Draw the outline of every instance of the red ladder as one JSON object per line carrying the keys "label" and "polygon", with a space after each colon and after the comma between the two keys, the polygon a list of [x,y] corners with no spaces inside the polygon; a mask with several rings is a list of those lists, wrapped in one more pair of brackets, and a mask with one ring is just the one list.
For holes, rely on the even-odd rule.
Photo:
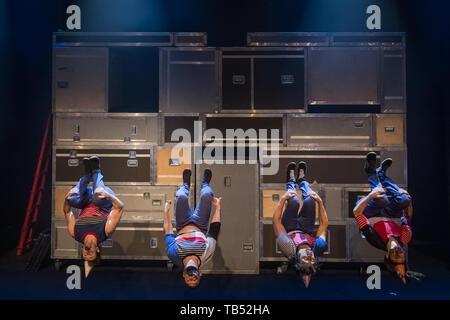
{"label": "red ladder", "polygon": [[21,231],[20,238],[16,253],[18,256],[22,254],[32,246],[33,234],[37,221],[38,213],[42,202],[42,198],[49,167],[51,155],[51,145],[47,142],[50,135],[51,119],[51,115],[49,115],[46,125],[40,151],[37,167],[35,172],[33,184],[28,204],[24,222]]}

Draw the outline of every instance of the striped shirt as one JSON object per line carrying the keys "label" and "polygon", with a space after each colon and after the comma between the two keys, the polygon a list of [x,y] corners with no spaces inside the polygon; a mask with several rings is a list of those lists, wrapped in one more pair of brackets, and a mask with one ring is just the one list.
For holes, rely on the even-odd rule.
{"label": "striped shirt", "polygon": [[181,267],[183,259],[189,256],[197,256],[200,261],[200,265],[207,263],[212,258],[216,244],[216,240],[211,237],[207,237],[201,232],[192,230],[190,231],[179,235],[175,237],[173,234],[166,234],[166,241],[168,256],[172,262]]}
{"label": "striped shirt", "polygon": [[89,216],[108,216],[108,213],[104,211],[98,207],[92,204],[90,204],[82,209],[78,218],[79,219]]}
{"label": "striped shirt", "polygon": [[408,244],[411,240],[412,236],[412,231],[410,227],[407,223],[407,219],[401,219],[402,223],[399,227],[395,222],[388,218],[384,217],[373,217],[369,219],[362,214],[357,216],[356,215],[356,220],[360,230],[361,229],[368,225],[372,225],[375,230],[385,242],[391,237],[395,237],[399,239],[402,244],[404,245]]}
{"label": "striped shirt", "polygon": [[83,243],[86,236],[90,234],[96,237],[99,244],[107,238],[105,231],[105,227],[107,220],[108,214],[107,214],[96,206],[94,205],[87,205],[81,212],[78,218],[75,223],[74,228],[74,237],[78,242]]}

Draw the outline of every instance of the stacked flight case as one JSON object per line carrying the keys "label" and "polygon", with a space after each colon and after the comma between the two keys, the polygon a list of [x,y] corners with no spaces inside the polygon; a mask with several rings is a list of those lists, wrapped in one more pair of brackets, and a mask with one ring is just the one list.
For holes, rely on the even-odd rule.
{"label": "stacked flight case", "polygon": [[[130,110],[150,110],[158,105],[159,51],[160,46],[186,45],[185,41],[203,46],[206,34],[138,33],[103,33],[99,34],[69,33],[55,33],[53,53],[53,108],[54,112],[53,159],[52,259],[81,259],[80,246],[68,233],[63,211],[64,197],[83,175],[82,158],[94,155],[101,157],[101,168],[105,183],[126,206],[119,225],[111,237],[102,243],[102,259],[147,260],[168,260],[165,250],[163,216],[165,201],[171,199],[173,204],[182,169],[186,167],[182,160],[171,156],[170,147],[164,145],[161,133],[163,125],[161,116],[157,113],[117,113],[112,111],[124,106]],[[139,63],[131,63],[129,59],[138,59]],[[169,214],[174,217],[173,205]],[[80,210],[74,210],[77,216]]]}
{"label": "stacked flight case", "polygon": [[[144,259],[167,260],[162,224],[164,201],[174,198],[184,167],[193,169],[190,203],[193,208],[199,199],[202,170],[209,165],[213,170],[212,186],[217,196],[223,196],[222,229],[214,257],[203,271],[209,273],[259,273],[259,262],[286,261],[276,245],[272,223],[275,206],[285,191],[285,167],[288,162],[304,160],[308,163],[308,180],[324,201],[329,220],[328,240],[329,248],[322,260],[338,262],[382,262],[384,253],[371,247],[361,235],[354,220],[352,210],[357,200],[370,191],[363,168],[367,151],[375,151],[380,159],[391,157],[394,161],[388,175],[401,187],[407,188],[405,64],[405,42],[403,33],[247,33],[247,47],[206,47],[206,33],[54,33],[53,89],[54,95],[52,259],[80,259],[80,247],[68,234],[62,211],[63,197],[82,175],[81,161],[84,156],[100,155],[105,182],[125,204],[125,212],[115,234],[103,244],[102,259]],[[214,155],[205,151],[212,141],[223,148],[231,140],[244,146],[243,161],[221,163],[213,162]],[[275,144],[279,144],[277,174],[265,175]],[[250,136],[242,140],[228,136],[231,130],[238,130]],[[193,148],[172,151],[181,141]],[[202,137],[209,129],[214,129],[212,136]]]}
{"label": "stacked flight case", "polygon": [[[321,260],[333,262],[383,262],[383,252],[370,246],[360,233],[353,216],[353,208],[360,197],[371,191],[363,168],[366,152],[375,151],[379,160],[390,157],[394,160],[388,175],[400,186],[406,188],[407,184],[406,116],[404,34],[350,33],[324,34],[248,33],[248,44],[267,51],[272,46],[304,53],[303,78],[289,70],[280,75],[267,68],[265,75],[278,77],[282,86],[284,79],[301,79],[304,90],[302,109],[307,112],[284,113],[283,130],[283,146],[279,151],[279,174],[261,177],[261,261],[286,261],[281,252],[277,247],[271,220],[276,204],[285,191],[285,169],[288,162],[304,160],[309,164],[307,176],[312,188],[323,198],[329,221],[327,240],[330,247]],[[251,96],[261,95],[256,86],[258,76],[256,71],[251,78],[255,84],[252,89]],[[278,91],[275,87],[265,86],[266,89]],[[250,105],[250,109],[257,110],[257,105]],[[255,61],[261,57],[254,55]]]}

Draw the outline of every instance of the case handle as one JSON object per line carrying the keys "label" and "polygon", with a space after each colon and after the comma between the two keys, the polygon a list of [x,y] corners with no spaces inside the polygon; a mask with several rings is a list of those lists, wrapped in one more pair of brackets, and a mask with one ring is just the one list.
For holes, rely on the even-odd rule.
{"label": "case handle", "polygon": [[243,242],[242,248],[243,250],[243,252],[253,252],[253,243],[251,242]]}
{"label": "case handle", "polygon": [[233,75],[232,78],[232,84],[237,85],[243,85],[247,82],[246,81],[245,75]]}
{"label": "case handle", "polygon": [[353,124],[355,128],[362,128],[364,126],[364,122],[362,121],[354,121]]}
{"label": "case handle", "polygon": [[294,83],[294,75],[289,74],[287,75],[281,75],[281,84],[284,85],[289,85]]}
{"label": "case handle", "polygon": [[68,166],[71,167],[75,167],[79,166],[79,161],[78,159],[74,159],[70,158],[69,160],[68,158]]}
{"label": "case handle", "polygon": [[138,160],[136,159],[128,159],[127,162],[127,167],[138,167]]}

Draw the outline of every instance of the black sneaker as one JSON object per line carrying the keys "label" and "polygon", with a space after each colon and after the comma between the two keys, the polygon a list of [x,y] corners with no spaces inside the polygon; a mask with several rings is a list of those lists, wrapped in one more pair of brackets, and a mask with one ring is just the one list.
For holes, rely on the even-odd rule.
{"label": "black sneaker", "polygon": [[96,156],[93,156],[89,158],[89,160],[91,171],[92,173],[97,172],[100,170],[100,158]]}
{"label": "black sneaker", "polygon": [[391,166],[393,161],[391,158],[388,158],[384,160],[383,161],[380,166],[380,167],[376,169],[376,172],[380,180],[384,179],[386,176],[386,170]]}
{"label": "black sneaker", "polygon": [[203,174],[202,181],[203,182],[205,182],[209,184],[211,180],[212,176],[212,172],[211,169],[207,168],[208,169],[205,169]]}
{"label": "black sneaker", "polygon": [[296,163],[294,162],[289,162],[287,166],[286,173],[286,182],[293,181],[295,181],[295,175]]}
{"label": "black sneaker", "polygon": [[376,173],[376,153],[374,152],[369,152],[366,156],[366,161],[364,171],[369,175]]}
{"label": "black sneaker", "polygon": [[83,158],[83,162],[84,170],[85,175],[91,175],[91,170],[89,158]]}
{"label": "black sneaker", "polygon": [[183,183],[185,183],[189,185],[190,185],[190,182],[192,173],[191,169],[187,168],[185,170],[184,168],[183,175]]}
{"label": "black sneaker", "polygon": [[299,184],[303,181],[305,180],[306,173],[307,169],[307,165],[306,162],[302,161],[299,161],[297,165],[297,183]]}

